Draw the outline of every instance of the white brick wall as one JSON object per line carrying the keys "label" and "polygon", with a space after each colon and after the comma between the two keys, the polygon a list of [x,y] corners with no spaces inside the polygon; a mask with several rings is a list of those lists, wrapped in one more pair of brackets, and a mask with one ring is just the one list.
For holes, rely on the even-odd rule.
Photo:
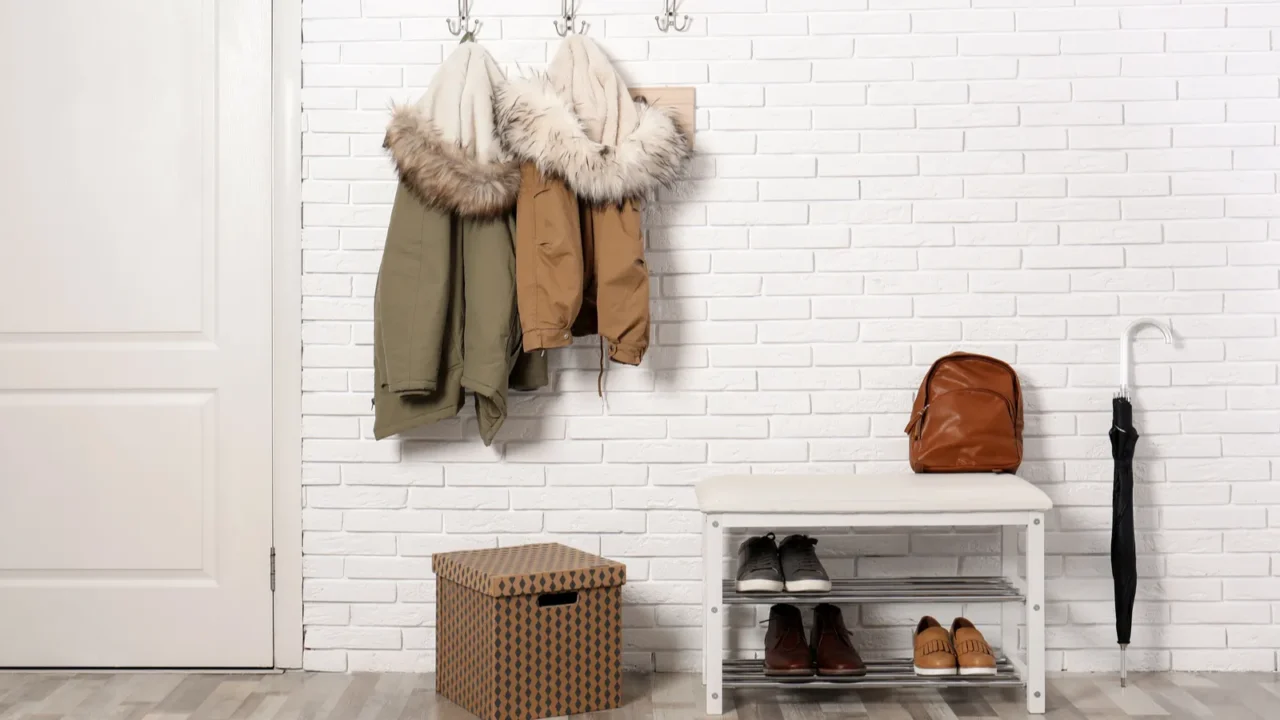
{"label": "white brick wall", "polygon": [[[664,670],[696,667],[700,594],[693,482],[716,472],[871,472],[904,467],[903,428],[913,389],[927,364],[958,347],[1014,361],[1028,387],[1027,475],[1060,506],[1049,518],[1050,669],[1101,670],[1115,665],[1107,559],[1110,466],[1106,432],[1121,329],[1135,315],[1171,317],[1180,346],[1138,343],[1141,588],[1134,650],[1141,669],[1275,669],[1280,600],[1279,203],[1280,13],[1276,3],[1232,0],[808,0],[687,0],[693,31],[662,36],[653,25],[659,0],[610,0],[583,4],[592,30],[635,84],[689,84],[699,90],[696,183],[649,211],[655,346],[641,369],[610,368],[605,402],[595,396],[596,349],[590,342],[558,354],[555,388],[512,400],[512,416],[494,448],[482,447],[472,418],[437,425],[402,441],[371,440],[371,300],[395,177],[379,146],[389,99],[415,99],[454,42],[444,27],[452,0],[304,0],[306,667],[319,670],[425,670],[434,667],[432,552],[553,539],[628,562],[624,639],[629,666]],[[825,537],[820,549],[839,573],[989,573],[997,540],[990,532],[943,536],[886,532]],[[485,45],[508,67],[541,67],[555,47],[556,0],[479,0]],[[868,652],[905,647],[909,623],[926,609],[950,620],[959,607],[867,607],[850,619]],[[758,648],[760,614],[734,608],[734,642]],[[993,607],[963,608],[981,623],[997,620]]]}

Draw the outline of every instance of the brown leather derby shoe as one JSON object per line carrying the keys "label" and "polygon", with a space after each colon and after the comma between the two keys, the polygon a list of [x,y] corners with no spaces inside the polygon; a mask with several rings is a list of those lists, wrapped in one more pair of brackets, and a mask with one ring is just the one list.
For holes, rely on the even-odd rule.
{"label": "brown leather derby shoe", "polygon": [[814,621],[810,644],[816,663],[818,676],[858,677],[866,675],[867,669],[854,646],[849,632],[844,622],[840,608],[831,604],[821,604],[814,609]]}
{"label": "brown leather derby shoe", "polygon": [[813,665],[810,647],[806,641],[801,613],[796,607],[789,605],[775,605],[771,608],[768,628],[765,640],[765,675],[785,677],[800,676],[811,676],[813,672]]}

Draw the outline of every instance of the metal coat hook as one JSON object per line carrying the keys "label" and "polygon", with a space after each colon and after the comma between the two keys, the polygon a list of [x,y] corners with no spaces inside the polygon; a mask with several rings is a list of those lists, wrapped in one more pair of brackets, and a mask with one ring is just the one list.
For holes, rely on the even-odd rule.
{"label": "metal coat hook", "polygon": [[561,19],[554,22],[555,30],[559,36],[564,37],[570,34],[585,34],[590,24],[583,20],[579,27],[575,29],[576,9],[577,4],[576,0],[562,0]]}
{"label": "metal coat hook", "polygon": [[462,35],[462,42],[473,41],[483,25],[482,21],[476,19],[474,27],[471,26],[470,11],[474,0],[458,0],[458,11],[459,15],[455,23],[455,19],[446,19],[447,26],[451,34],[456,36]]}
{"label": "metal coat hook", "polygon": [[664,0],[664,15],[655,16],[658,28],[665,33],[674,27],[677,32],[686,32],[692,27],[692,18],[688,15],[683,15],[677,23],[678,0]]}

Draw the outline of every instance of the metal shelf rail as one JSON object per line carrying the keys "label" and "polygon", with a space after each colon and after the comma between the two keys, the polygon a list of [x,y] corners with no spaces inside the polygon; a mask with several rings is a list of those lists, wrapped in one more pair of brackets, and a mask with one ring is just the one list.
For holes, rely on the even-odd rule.
{"label": "metal shelf rail", "polygon": [[725,688],[757,688],[802,689],[819,688],[847,690],[877,688],[930,687],[1022,687],[1024,683],[1010,661],[1004,657],[997,657],[997,675],[983,676],[918,677],[913,672],[911,659],[867,663],[868,674],[859,678],[842,678],[832,677],[786,678],[768,677],[764,675],[762,660],[730,660],[723,663],[723,684]]}
{"label": "metal shelf rail", "polygon": [[[1025,686],[1028,713],[1045,714],[1044,506],[1029,510],[1002,510],[986,512],[721,512],[704,508],[704,673],[707,715],[723,715],[725,688],[770,687],[829,689],[1001,686]],[[942,601],[1003,603],[1000,651],[1003,655],[997,676],[978,677],[916,678],[907,660],[870,665],[866,678],[836,681],[825,677],[796,682],[783,682],[764,676],[761,660],[725,660],[725,606],[782,602],[811,604],[826,601],[844,603]],[[830,594],[797,596],[783,593],[735,593],[725,576],[726,533],[731,530],[799,530],[815,528],[958,527],[1000,527],[1002,539],[1002,578],[910,578],[893,581],[881,579],[857,579],[837,581]],[[1026,532],[1026,575],[1019,573],[1019,531]],[[1018,623],[1025,623],[1025,651],[1019,652]]]}
{"label": "metal shelf rail", "polygon": [[1024,597],[1009,580],[1002,577],[975,576],[969,577],[866,578],[832,580],[832,590],[822,593],[756,592],[742,593],[736,591],[736,582],[727,579],[723,584],[723,603],[730,605],[749,605],[785,603],[795,605],[921,602],[934,602],[942,600],[952,602],[981,602],[1022,601]]}

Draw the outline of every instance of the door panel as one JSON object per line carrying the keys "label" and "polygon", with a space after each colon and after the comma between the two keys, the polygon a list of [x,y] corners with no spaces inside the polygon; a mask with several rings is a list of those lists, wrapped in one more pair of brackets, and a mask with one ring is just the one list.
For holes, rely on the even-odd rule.
{"label": "door panel", "polygon": [[[0,266],[0,304],[35,304],[42,312],[6,314],[0,332],[155,332],[200,329],[204,238],[212,240],[213,177],[205,162],[206,134],[214,129],[216,51],[202,2],[142,0],[100,2],[3,0],[4,18],[5,90],[18,106],[42,111],[5,113],[0,122],[5,157],[18,160],[3,176],[7,223],[23,228],[24,262]],[[136,272],[151,263],[165,272]]]}
{"label": "door panel", "polygon": [[[0,569],[71,573],[81,571],[124,576],[135,570],[182,573],[203,572],[204,489],[215,482],[204,463],[206,439],[212,432],[217,409],[209,393],[173,394],[116,392],[108,393],[52,393],[0,394],[0,426],[7,430],[0,437],[0,497]],[[67,438],[66,452],[49,452],[52,438]],[[58,538],[58,542],[33,543],[29,540],[43,536]]]}
{"label": "door panel", "polygon": [[271,517],[270,3],[253,0],[0,0],[0,93],[10,108],[0,118],[0,232],[9,259],[0,268],[0,666],[271,666],[272,644],[269,560]]}

